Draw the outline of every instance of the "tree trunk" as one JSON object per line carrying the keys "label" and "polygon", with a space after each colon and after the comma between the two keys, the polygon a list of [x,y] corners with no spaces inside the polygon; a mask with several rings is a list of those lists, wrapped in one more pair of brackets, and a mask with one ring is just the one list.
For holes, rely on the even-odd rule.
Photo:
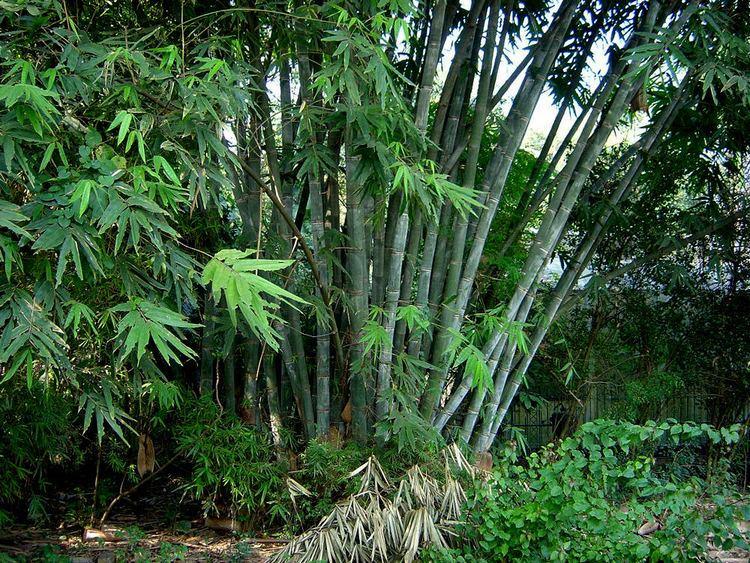
{"label": "tree trunk", "polygon": [[346,195],[347,209],[346,223],[349,239],[347,255],[347,263],[349,275],[349,287],[351,342],[349,369],[352,428],[352,435],[357,442],[364,443],[368,436],[366,407],[367,403],[366,389],[371,387],[368,381],[370,377],[365,365],[364,350],[362,339],[362,331],[368,316],[368,302],[366,290],[368,283],[364,246],[364,218],[362,212],[362,190],[356,181],[360,155],[355,155],[349,131],[345,147],[346,159],[347,191]]}

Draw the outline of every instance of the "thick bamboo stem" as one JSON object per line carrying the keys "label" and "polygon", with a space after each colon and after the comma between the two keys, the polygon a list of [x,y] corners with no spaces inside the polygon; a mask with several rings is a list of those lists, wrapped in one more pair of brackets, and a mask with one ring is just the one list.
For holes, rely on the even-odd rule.
{"label": "thick bamboo stem", "polygon": [[544,46],[539,49],[514,100],[506,125],[506,133],[500,141],[486,172],[484,182],[490,184],[487,191],[490,195],[481,216],[476,235],[464,267],[457,295],[455,322],[441,327],[433,347],[432,363],[438,367],[430,372],[427,388],[420,407],[423,416],[431,418],[440,397],[448,368],[443,356],[457,324],[461,323],[491,223],[497,208],[512,161],[527,130],[529,119],[540,97],[547,75],[558,50],[562,45],[575,10],[576,1],[563,3],[554,21],[543,38]]}
{"label": "thick bamboo stem", "polygon": [[364,443],[367,439],[367,415],[366,408],[367,402],[366,389],[370,388],[369,377],[364,362],[364,345],[362,341],[362,331],[368,316],[368,300],[367,295],[368,275],[366,266],[364,221],[362,210],[362,191],[356,180],[360,156],[355,154],[348,131],[347,137],[345,145],[347,187],[346,198],[347,212],[346,221],[349,238],[349,247],[347,253],[347,263],[349,274],[349,299],[351,304],[349,314],[351,334],[351,345],[349,369],[350,373],[350,395],[352,415],[352,435],[357,442]]}
{"label": "thick bamboo stem", "polygon": [[[316,325],[316,431],[318,437],[327,434],[330,426],[330,327],[323,316],[317,314]],[[317,264],[321,279],[325,285],[329,285],[328,265],[324,255],[325,249],[325,216],[324,199],[317,170],[313,169],[307,176],[307,181],[309,188],[309,198],[311,210],[311,229],[313,237],[313,247],[317,256]],[[299,61],[301,93],[303,102],[309,105],[314,102],[310,97],[307,86],[311,80],[310,65],[306,53],[300,52]],[[309,140],[312,150],[316,150],[318,143],[317,134],[312,124],[308,124]]]}

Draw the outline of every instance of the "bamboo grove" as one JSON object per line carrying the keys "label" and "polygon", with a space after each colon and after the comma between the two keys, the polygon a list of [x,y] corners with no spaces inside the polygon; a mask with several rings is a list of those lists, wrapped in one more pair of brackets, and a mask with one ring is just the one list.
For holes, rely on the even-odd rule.
{"label": "bamboo grove", "polygon": [[[34,2],[0,2],[2,34],[0,240],[4,279],[0,291],[0,380],[6,385],[41,382],[77,396],[86,429],[95,421],[99,434],[142,426],[155,406],[173,407],[186,389],[213,396],[225,412],[235,412],[250,424],[268,426],[279,446],[290,431],[304,440],[344,432],[359,442],[421,442],[440,436],[469,444],[477,453],[490,449],[552,323],[593,285],[580,283],[619,208],[639,189],[639,179],[683,112],[731,98],[741,109],[748,102],[746,8],[731,0],[578,1],[455,0],[323,0],[316,2]],[[501,218],[505,228],[492,260],[514,253],[522,257],[504,301],[487,305],[476,294],[490,238]],[[551,92],[559,111],[523,183],[513,176],[532,118],[545,92]],[[713,218],[673,244],[622,261],[601,283],[723,228],[744,214],[742,205],[735,213]],[[543,282],[575,215],[595,193],[600,202],[553,284]],[[626,120],[640,121],[639,136],[604,172],[593,173],[600,156]]]}

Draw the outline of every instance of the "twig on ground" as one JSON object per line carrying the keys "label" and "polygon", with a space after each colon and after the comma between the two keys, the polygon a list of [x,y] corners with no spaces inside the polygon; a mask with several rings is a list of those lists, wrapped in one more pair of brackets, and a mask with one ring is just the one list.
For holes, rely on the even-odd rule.
{"label": "twig on ground", "polygon": [[101,528],[108,517],[113,508],[119,501],[135,492],[143,485],[148,482],[172,463],[181,455],[179,452],[174,455],[166,462],[153,472],[130,488],[125,491],[122,491],[110,502],[99,521],[99,527]]}

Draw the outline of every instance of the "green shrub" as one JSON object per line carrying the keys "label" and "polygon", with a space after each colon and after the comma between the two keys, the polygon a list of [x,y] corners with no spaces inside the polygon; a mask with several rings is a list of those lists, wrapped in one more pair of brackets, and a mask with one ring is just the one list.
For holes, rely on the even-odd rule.
{"label": "green shrub", "polygon": [[[74,402],[70,398],[48,390],[39,384],[34,384],[28,389],[17,388],[13,393],[0,393],[0,505],[17,506],[24,501],[28,507],[28,516],[36,520],[45,518],[45,511],[41,495],[45,490],[50,469],[70,469],[78,466],[84,457],[75,421],[76,410]],[[0,526],[7,517],[0,516]]]}
{"label": "green shrub", "polygon": [[[312,440],[299,458],[301,463],[299,470],[293,474],[294,479],[311,492],[312,496],[298,498],[294,506],[297,516],[295,523],[304,528],[316,524],[319,519],[329,513],[336,502],[357,490],[360,479],[349,477],[350,473],[362,464],[370,454],[370,450],[351,442],[340,448],[326,441]],[[300,531],[295,525],[293,531]]]}
{"label": "green shrub", "polygon": [[[599,561],[604,557],[617,561],[679,561],[702,557],[708,553],[710,536],[723,549],[748,546],[737,526],[737,520],[750,515],[733,492],[714,482],[692,477],[684,480],[655,473],[653,452],[660,443],[705,440],[717,443],[735,443],[739,437],[736,428],[719,430],[703,425],[648,422],[645,426],[602,420],[585,424],[574,436],[530,456],[521,464],[513,448],[502,451],[491,478],[477,487],[469,506],[469,519],[461,536],[464,540],[458,550],[447,554],[450,559],[539,561],[544,560]],[[649,523],[658,525],[658,529],[642,536],[642,526]]]}
{"label": "green shrub", "polygon": [[[202,502],[205,514],[229,516],[242,520],[258,521],[264,524],[283,523],[289,532],[295,532],[317,523],[319,519],[329,513],[336,503],[356,491],[360,485],[358,477],[349,476],[373,454],[373,449],[351,443],[338,447],[326,441],[312,440],[296,461],[295,468],[290,465],[292,454],[274,449],[269,435],[245,424],[235,416],[221,413],[209,396],[183,405],[181,421],[175,431],[177,447],[191,464],[190,474],[183,488],[188,495]],[[417,453],[393,448],[378,451],[385,461],[382,466],[388,475],[401,475],[417,459],[424,461],[431,474],[441,475],[444,463],[441,456],[428,447]],[[295,494],[292,502],[289,477],[310,493]]]}
{"label": "green shrub", "polygon": [[271,510],[278,499],[288,499],[284,477],[286,468],[274,460],[274,449],[267,435],[244,423],[233,415],[221,414],[209,396],[196,401],[185,406],[183,420],[176,430],[178,447],[192,463],[192,472],[184,488],[187,493],[202,502],[205,513],[240,518],[260,518],[264,516],[285,515]]}

